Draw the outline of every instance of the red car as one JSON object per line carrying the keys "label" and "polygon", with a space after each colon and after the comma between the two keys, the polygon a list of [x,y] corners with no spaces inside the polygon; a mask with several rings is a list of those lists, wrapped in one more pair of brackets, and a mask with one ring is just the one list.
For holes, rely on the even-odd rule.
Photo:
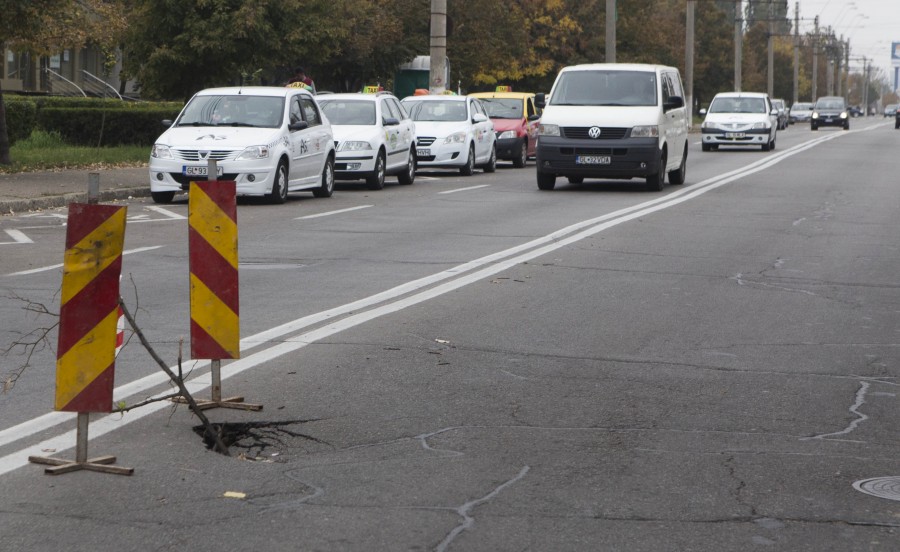
{"label": "red car", "polygon": [[502,86],[493,92],[474,93],[469,95],[480,99],[494,125],[497,138],[496,142],[497,158],[501,160],[511,160],[515,167],[520,168],[525,166],[528,158],[535,156],[535,148],[541,111],[534,104],[534,93],[513,93],[509,87]]}

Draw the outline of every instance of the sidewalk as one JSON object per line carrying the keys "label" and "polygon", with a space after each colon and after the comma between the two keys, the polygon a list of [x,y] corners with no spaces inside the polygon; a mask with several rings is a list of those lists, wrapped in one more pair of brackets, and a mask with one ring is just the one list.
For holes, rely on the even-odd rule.
{"label": "sidewalk", "polygon": [[149,177],[147,166],[136,168],[112,168],[92,170],[68,170],[5,174],[0,174],[0,215],[65,206],[70,203],[86,201],[90,173],[97,173],[99,177],[100,201],[150,196]]}

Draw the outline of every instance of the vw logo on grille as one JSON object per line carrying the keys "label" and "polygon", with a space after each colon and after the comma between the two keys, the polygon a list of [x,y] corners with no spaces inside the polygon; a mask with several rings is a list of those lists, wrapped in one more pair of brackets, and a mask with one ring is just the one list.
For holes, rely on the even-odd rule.
{"label": "vw logo on grille", "polygon": [[590,138],[595,139],[600,137],[601,133],[601,129],[598,127],[594,126],[589,129],[588,134]]}

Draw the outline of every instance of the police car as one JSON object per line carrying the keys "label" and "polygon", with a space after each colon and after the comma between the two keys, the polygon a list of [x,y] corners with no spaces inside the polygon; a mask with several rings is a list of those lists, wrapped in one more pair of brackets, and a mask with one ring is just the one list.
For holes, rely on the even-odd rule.
{"label": "police car", "polygon": [[164,121],[169,126],[152,147],[149,165],[151,196],[156,203],[170,203],[177,192],[188,191],[190,180],[207,180],[210,159],[216,161],[217,179],[236,181],[237,195],[266,197],[271,203],[284,203],[289,192],[310,191],[317,197],[331,197],[334,187],[334,140],[330,124],[310,91],[293,87],[232,87],[201,90],[191,98],[174,122]]}
{"label": "police car", "polygon": [[416,167],[416,127],[406,110],[395,96],[389,92],[368,88],[365,93],[339,93],[317,98],[332,126],[336,146],[335,177],[339,180],[353,180],[364,179],[370,189],[376,190],[384,188],[386,175],[397,175],[400,184],[409,185],[414,183]]}
{"label": "police car", "polygon": [[497,138],[497,159],[511,160],[514,166],[520,168],[525,166],[528,158],[535,156],[535,145],[537,140],[540,116],[540,109],[535,106],[534,99],[535,93],[513,92],[510,86],[498,86],[494,92],[473,93],[469,95],[478,98],[482,103],[494,125]]}

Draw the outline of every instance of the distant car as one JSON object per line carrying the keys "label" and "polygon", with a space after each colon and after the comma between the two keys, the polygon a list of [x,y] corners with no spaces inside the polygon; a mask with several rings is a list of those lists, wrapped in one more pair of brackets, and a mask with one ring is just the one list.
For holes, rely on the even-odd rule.
{"label": "distant car", "polygon": [[849,113],[851,117],[858,117],[863,116],[863,110],[858,106],[850,106],[848,109]]}
{"label": "distant car", "polygon": [[534,104],[535,93],[512,92],[504,89],[508,87],[500,87],[494,92],[473,93],[469,95],[478,98],[484,106],[497,134],[497,159],[511,160],[515,167],[520,168],[525,166],[529,157],[534,157],[540,117],[540,111]]}
{"label": "distant car", "polygon": [[890,117],[894,117],[898,109],[898,104],[888,104],[884,109],[883,115],[885,118]]}
{"label": "distant car", "polygon": [[264,196],[272,203],[284,203],[289,192],[310,191],[317,197],[331,197],[334,186],[334,140],[331,126],[311,93],[305,89],[290,87],[245,87],[203,89],[190,99],[174,122],[164,120],[169,126],[152,147],[149,165],[151,196],[156,203],[170,203],[177,192],[189,190],[190,181],[207,179],[209,159],[217,161],[218,180],[235,180],[237,195]]}
{"label": "distant car", "polygon": [[415,121],[417,136],[416,154],[419,168],[457,168],[462,176],[471,176],[478,166],[486,172],[495,172],[497,159],[496,136],[493,125],[480,101],[475,97],[439,94],[406,97],[401,102]]}
{"label": "distant car", "polygon": [[323,111],[331,123],[336,145],[335,178],[339,180],[352,180],[365,179],[368,187],[374,190],[383,189],[387,175],[397,175],[400,184],[409,185],[414,183],[416,164],[416,127],[410,116],[394,95],[388,92],[379,92],[372,94],[351,93],[331,94],[318,99]]}
{"label": "distant car", "polygon": [[789,124],[802,123],[808,123],[811,117],[814,105],[812,102],[797,102],[789,109]]}
{"label": "distant car", "polygon": [[716,150],[721,146],[760,146],[764,152],[775,149],[778,126],[777,110],[772,106],[767,94],[748,92],[728,92],[716,94],[707,110],[702,108],[699,113],[705,116],[701,129],[702,136],[701,145],[702,151]]}
{"label": "distant car", "polygon": [[811,126],[811,130],[815,131],[822,126],[837,126],[841,127],[845,130],[849,130],[849,115],[846,103],[843,97],[839,96],[825,96],[817,99],[810,122]]}
{"label": "distant car", "polygon": [[784,130],[788,128],[789,121],[788,120],[788,113],[786,103],[783,99],[772,99],[771,102],[773,107],[778,111],[777,120],[778,130]]}
{"label": "distant car", "polygon": [[898,109],[895,113],[895,129],[900,129],[900,109]]}

